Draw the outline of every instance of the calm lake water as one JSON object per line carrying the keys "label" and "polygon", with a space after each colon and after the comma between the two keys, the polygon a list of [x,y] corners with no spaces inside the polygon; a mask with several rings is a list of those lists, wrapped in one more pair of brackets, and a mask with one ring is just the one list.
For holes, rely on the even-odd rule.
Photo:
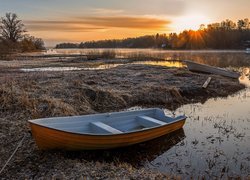
{"label": "calm lake water", "polygon": [[169,173],[178,174],[184,177],[191,176],[197,177],[205,176],[209,178],[218,178],[235,177],[239,176],[246,177],[250,175],[250,103],[250,89],[249,88],[226,98],[222,98],[210,99],[202,105],[201,103],[185,105],[181,107],[174,112],[170,113],[166,109],[166,114],[184,114],[188,117],[184,126],[184,132],[183,139],[167,151],[159,154],[152,160],[144,162],[143,165],[148,168],[158,170],[162,172]]}
{"label": "calm lake water", "polygon": [[[124,62],[123,64],[118,62],[119,63],[110,63],[99,65],[93,65],[92,63],[91,67],[89,67],[85,65],[84,67],[82,66],[83,65],[71,67],[73,66],[67,67],[48,67],[30,68],[22,68],[19,70],[26,72],[35,72],[54,71],[72,71],[91,70],[100,70],[114,68],[118,66],[125,65],[125,63]],[[126,63],[127,64],[138,64],[153,65],[171,67],[175,67],[179,68],[184,66],[186,65],[179,61],[135,61],[137,62]]]}

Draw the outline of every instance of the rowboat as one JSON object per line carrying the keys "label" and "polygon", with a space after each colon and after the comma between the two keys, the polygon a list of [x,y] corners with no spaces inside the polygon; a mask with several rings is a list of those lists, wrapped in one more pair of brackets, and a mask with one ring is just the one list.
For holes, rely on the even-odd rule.
{"label": "rowboat", "polygon": [[238,79],[240,77],[240,73],[231,71],[217,67],[207,65],[194,62],[192,61],[186,60],[183,62],[185,62],[187,66],[190,71],[206,73],[219,75],[232,78]]}
{"label": "rowboat", "polygon": [[58,117],[38,119],[28,121],[30,125],[33,136],[39,149],[44,150],[56,149],[71,150],[80,150],[109,149],[127,146],[146,141],[162,136],[182,128],[185,122],[186,116],[182,115],[174,118],[172,117],[166,116],[163,110],[156,108],[151,108],[142,110],[107,113],[88,115],[78,116]]}

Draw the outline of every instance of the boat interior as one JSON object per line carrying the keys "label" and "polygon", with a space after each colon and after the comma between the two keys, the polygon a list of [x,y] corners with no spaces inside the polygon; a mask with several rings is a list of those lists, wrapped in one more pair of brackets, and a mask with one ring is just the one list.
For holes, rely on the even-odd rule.
{"label": "boat interior", "polygon": [[153,109],[149,109],[137,111],[120,112],[99,114],[80,116],[65,117],[49,118],[33,120],[30,120],[30,122],[36,124],[50,128],[70,132],[82,134],[90,134],[105,135],[126,133],[138,131],[145,129],[152,128],[165,125],[185,118],[185,116],[181,116],[173,118],[166,116],[163,110],[157,108]]}

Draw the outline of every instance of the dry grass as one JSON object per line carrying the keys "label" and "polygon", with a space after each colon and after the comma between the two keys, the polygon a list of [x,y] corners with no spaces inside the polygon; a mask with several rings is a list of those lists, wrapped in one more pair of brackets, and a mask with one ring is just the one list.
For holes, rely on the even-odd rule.
{"label": "dry grass", "polygon": [[105,50],[93,50],[86,52],[87,58],[89,60],[104,59],[113,59],[115,58],[117,54],[116,54],[115,50],[112,50],[109,49]]}
{"label": "dry grass", "polygon": [[177,72],[175,69],[169,69],[158,66],[129,65],[112,69],[95,71],[63,72],[20,73],[15,76],[11,77],[11,71],[9,75],[3,72],[7,77],[0,79],[1,83],[0,92],[0,110],[2,115],[7,113],[14,114],[20,113],[29,118],[70,115],[86,114],[96,112],[101,112],[114,111],[137,105],[142,106],[162,106],[173,109],[184,103],[190,102],[190,97],[195,101],[203,100],[210,96],[227,96],[229,90],[234,92],[242,88],[237,82],[232,82],[231,79],[214,77],[209,87],[204,91],[201,87],[202,83],[206,80],[207,75],[198,75],[190,73],[184,70],[178,72],[178,77],[175,75]]}
{"label": "dry grass", "polygon": [[25,88],[19,86],[17,82],[12,82],[0,87],[0,97],[1,105],[0,103],[1,116],[5,116],[3,115],[8,114],[16,115],[17,117],[21,115],[21,117],[25,116],[28,118],[36,118],[53,116],[68,115],[73,115],[78,113],[74,110],[74,108],[64,102],[60,99],[58,99],[44,95],[40,97],[36,97],[33,95],[29,94],[29,92],[25,91]]}

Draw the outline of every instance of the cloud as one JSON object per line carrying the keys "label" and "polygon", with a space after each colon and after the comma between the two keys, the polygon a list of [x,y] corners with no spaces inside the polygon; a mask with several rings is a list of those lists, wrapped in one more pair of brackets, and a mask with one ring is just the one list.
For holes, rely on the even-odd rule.
{"label": "cloud", "polygon": [[91,8],[91,13],[96,14],[102,14],[100,15],[107,14],[119,14],[124,13],[124,10],[120,9],[113,9],[99,8],[93,8],[92,10]]}
{"label": "cloud", "polygon": [[127,28],[146,29],[158,29],[163,27],[170,23],[170,21],[163,19],[154,18],[146,17],[128,17],[124,16],[118,17],[112,17],[108,16],[110,17],[91,17],[83,21],[86,23],[91,25],[109,27]]}
{"label": "cloud", "polygon": [[47,20],[24,21],[29,31],[62,31],[79,32],[83,31],[84,32],[96,31],[108,29],[113,28],[121,28],[136,29],[155,30],[166,29],[167,25],[171,23],[170,21],[162,18],[143,16],[106,16],[102,17],[98,16],[93,16],[89,17],[79,17],[75,18],[72,20],[51,20],[47,21]]}
{"label": "cloud", "polygon": [[81,25],[82,24],[67,22],[53,22],[55,23],[49,22],[35,22],[33,23],[27,23],[26,26],[29,32],[30,31],[53,31],[70,32],[88,32],[92,31],[105,30],[105,28],[97,27],[89,27]]}

